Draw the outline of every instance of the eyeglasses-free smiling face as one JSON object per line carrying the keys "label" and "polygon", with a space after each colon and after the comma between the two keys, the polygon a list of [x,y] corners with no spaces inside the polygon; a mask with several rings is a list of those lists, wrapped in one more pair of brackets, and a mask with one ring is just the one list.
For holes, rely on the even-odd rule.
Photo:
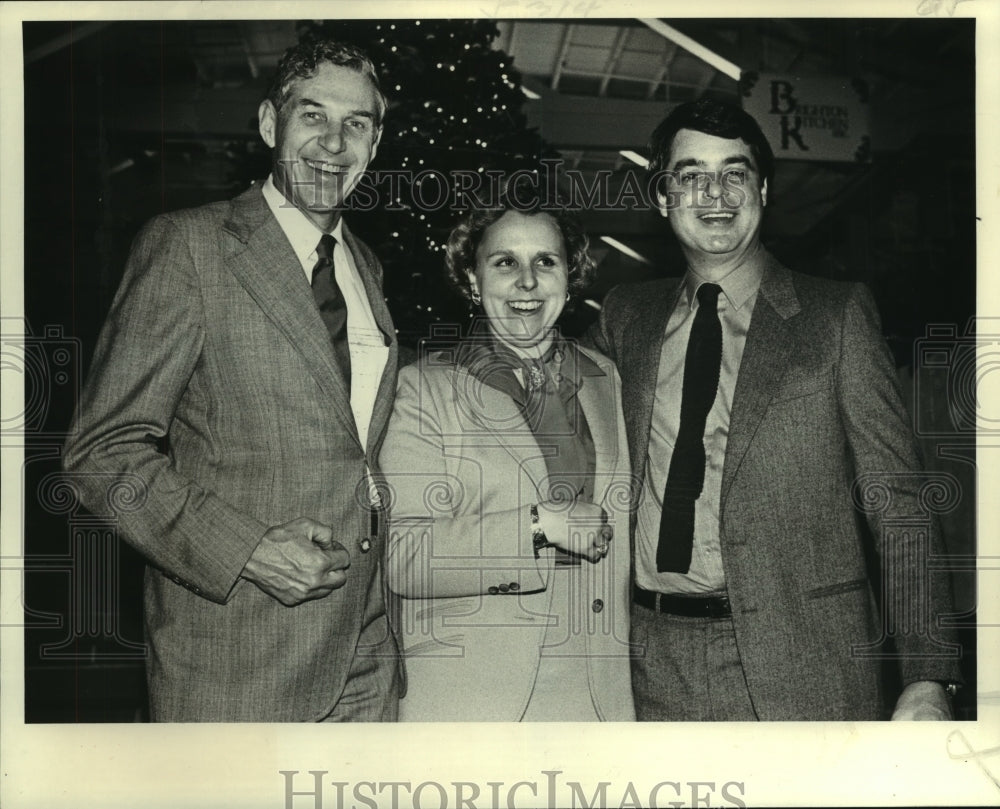
{"label": "eyeglasses-free smiling face", "polygon": [[259,110],[260,134],[272,151],[273,182],[280,192],[322,230],[329,231],[336,225],[345,202],[375,155],[380,135],[378,102],[374,85],[366,75],[348,67],[322,62],[312,77],[294,80],[279,111],[269,99],[261,103]]}
{"label": "eyeglasses-free smiling face", "polygon": [[689,260],[734,259],[756,249],[767,195],[767,183],[761,179],[749,146],[741,139],[727,139],[688,129],[681,129],[675,137],[670,149],[668,198],[658,195],[661,213],[669,222]]}
{"label": "eyeglasses-free smiling face", "polygon": [[563,235],[555,219],[546,213],[528,215],[515,211],[509,211],[485,230],[477,250],[475,271],[469,275],[473,291],[481,296],[483,309],[489,320],[491,330],[497,338],[513,348],[530,355],[539,355],[547,349],[552,339],[551,329],[562,312],[567,299],[568,277],[568,263]]}

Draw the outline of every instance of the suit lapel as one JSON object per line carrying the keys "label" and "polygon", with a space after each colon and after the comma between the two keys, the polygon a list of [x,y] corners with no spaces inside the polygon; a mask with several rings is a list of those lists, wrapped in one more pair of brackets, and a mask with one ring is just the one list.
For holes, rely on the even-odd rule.
{"label": "suit lapel", "polygon": [[623,333],[623,343],[618,352],[621,359],[622,392],[626,424],[632,456],[632,470],[638,482],[642,481],[648,447],[652,413],[655,399],[663,336],[668,320],[683,287],[678,282],[675,287],[669,288],[663,296],[642,301],[630,325]]}
{"label": "suit lapel", "polygon": [[255,186],[232,201],[230,218],[223,224],[223,230],[237,238],[242,245],[227,258],[228,267],[261,309],[277,326],[301,355],[335,410],[353,434],[357,434],[345,381],[336,361],[328,333],[317,309],[301,266],[284,233],[267,206],[259,187]]}
{"label": "suit lapel", "polygon": [[395,342],[395,334],[393,322],[386,306],[382,284],[383,280],[380,271],[367,260],[367,251],[364,247],[353,235],[345,221],[342,226],[342,233],[353,258],[354,262],[365,288],[371,310],[377,325],[382,332],[387,346]]}
{"label": "suit lapel", "polygon": [[749,329],[734,393],[723,471],[721,501],[724,507],[729,489],[774,394],[787,369],[791,357],[795,349],[793,329],[788,321],[800,312],[800,307],[789,272],[771,257],[763,275]]}
{"label": "suit lapel", "polygon": [[615,482],[612,471],[616,468],[621,449],[618,445],[618,431],[613,417],[609,420],[609,407],[615,400],[611,375],[586,377],[577,394],[581,407],[589,428],[595,452],[594,489],[594,503],[602,503],[608,495],[609,489]]}
{"label": "suit lapel", "polygon": [[[465,369],[460,367],[454,377],[456,401],[461,402],[461,410],[489,436],[489,440],[496,442],[516,460],[538,490],[548,474],[544,457],[517,404],[507,395],[480,381]],[[476,442],[475,434],[462,429],[463,440]]]}
{"label": "suit lapel", "polygon": [[367,251],[350,232],[345,221],[342,232],[364,286],[371,311],[389,349],[375,401],[368,433],[368,453],[374,456],[391,414],[395,390],[398,359],[398,345],[391,316],[385,302],[381,272],[367,260]]}

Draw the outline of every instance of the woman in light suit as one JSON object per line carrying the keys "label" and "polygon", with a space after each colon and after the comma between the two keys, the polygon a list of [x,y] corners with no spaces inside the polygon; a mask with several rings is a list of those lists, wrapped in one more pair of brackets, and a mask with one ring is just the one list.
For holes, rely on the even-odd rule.
{"label": "woman in light suit", "polygon": [[571,214],[538,200],[526,211],[521,199],[469,214],[451,234],[446,252],[450,279],[479,310],[468,335],[457,347],[432,353],[425,344],[419,361],[401,370],[395,405],[379,461],[387,482],[391,523],[387,562],[388,586],[399,595],[408,690],[400,705],[401,721],[620,721],[635,719],[629,677],[628,600],[630,554],[628,543],[629,463],[617,371],[608,359],[560,337],[554,326],[569,298],[587,284],[593,271],[586,237]]}

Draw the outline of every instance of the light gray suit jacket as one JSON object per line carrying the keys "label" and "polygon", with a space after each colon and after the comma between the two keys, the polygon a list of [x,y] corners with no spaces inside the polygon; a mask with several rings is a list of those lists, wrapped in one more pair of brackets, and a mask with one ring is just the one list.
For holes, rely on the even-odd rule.
{"label": "light gray suit jacket", "polygon": [[[760,719],[813,720],[877,719],[883,716],[878,653],[892,650],[880,641],[883,625],[865,564],[868,551],[882,570],[881,602],[897,604],[890,617],[902,631],[895,638],[903,682],[959,679],[954,633],[935,626],[935,619],[952,609],[947,574],[927,562],[944,550],[935,520],[926,507],[925,480],[875,306],[865,287],[792,273],[769,256],[749,329],[734,395],[721,490],[721,550],[737,641],[750,694]],[[677,278],[619,287],[608,294],[590,339],[617,362],[623,381],[623,397],[634,477],[643,483],[664,327],[680,292]],[[858,502],[872,506],[863,522]]]}
{"label": "light gray suit jacket", "polygon": [[609,554],[597,564],[581,563],[578,612],[573,619],[550,617],[555,556],[550,548],[534,559],[528,505],[548,499],[546,459],[514,400],[483,382],[445,354],[433,354],[401,370],[396,404],[380,459],[392,500],[387,572],[390,588],[401,595],[401,628],[407,672],[407,694],[400,704],[401,721],[519,721],[532,693],[544,640],[547,654],[558,654],[559,632],[578,632],[584,635],[586,657],[577,663],[586,667],[595,706],[605,721],[634,720],[629,670],[628,613],[630,557],[628,544],[629,466],[617,372],[606,357],[590,354],[604,374],[586,377],[578,394],[595,446],[594,502],[602,504],[616,533]]}
{"label": "light gray suit jacket", "polygon": [[[366,554],[357,540],[370,532],[364,506],[365,463],[374,468],[396,385],[397,345],[381,289],[381,266],[369,249],[343,228],[376,319],[390,349],[365,447],[360,444],[345,383],[301,265],[257,185],[231,201],[157,216],[139,232],[97,349],[77,413],[77,432],[66,445],[65,464],[90,511],[115,518],[121,534],[149,560],[144,593],[152,718],[171,721],[288,721],[318,719],[332,710],[354,669],[372,664],[356,660],[356,645],[378,647],[381,667],[395,666],[393,639],[386,634],[380,567],[382,536]],[[266,528],[303,516],[336,527],[335,537],[352,555],[346,586],[327,596],[289,609],[239,576]]]}

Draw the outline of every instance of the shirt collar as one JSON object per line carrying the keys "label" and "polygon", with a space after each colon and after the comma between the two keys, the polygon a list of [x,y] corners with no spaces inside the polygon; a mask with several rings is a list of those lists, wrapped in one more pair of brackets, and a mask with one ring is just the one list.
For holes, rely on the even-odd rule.
{"label": "shirt collar", "polygon": [[[765,267],[769,258],[768,252],[761,248],[750,258],[717,283],[721,288],[731,307],[736,310],[742,308],[758,291]],[[694,309],[697,289],[709,280],[700,276],[689,268],[683,279],[684,290],[683,295],[689,308]]]}
{"label": "shirt collar", "polygon": [[[323,232],[296,207],[289,203],[273,183],[273,175],[269,175],[261,188],[264,198],[286,236],[301,264],[308,269],[315,263],[314,259],[317,247]],[[343,219],[341,218],[331,233],[339,243],[343,245]]]}

